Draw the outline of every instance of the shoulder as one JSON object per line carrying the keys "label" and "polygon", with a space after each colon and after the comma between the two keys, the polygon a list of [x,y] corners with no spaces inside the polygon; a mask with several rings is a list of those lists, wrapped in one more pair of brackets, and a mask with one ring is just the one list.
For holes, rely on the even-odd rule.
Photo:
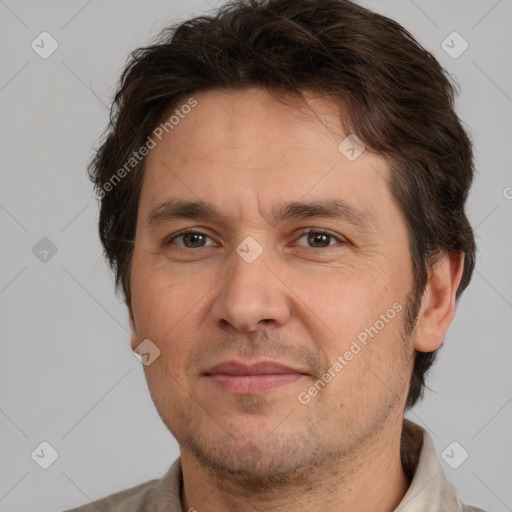
{"label": "shoulder", "polygon": [[103,512],[111,512],[123,510],[143,511],[151,502],[159,482],[158,478],[119,492],[113,494],[73,509],[68,510],[65,512],[98,512],[99,509]]}

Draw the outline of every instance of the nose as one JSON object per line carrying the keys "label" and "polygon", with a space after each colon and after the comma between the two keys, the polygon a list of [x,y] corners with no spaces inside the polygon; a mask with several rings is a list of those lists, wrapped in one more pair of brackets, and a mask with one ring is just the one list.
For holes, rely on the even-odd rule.
{"label": "nose", "polygon": [[212,309],[216,322],[225,330],[235,331],[247,333],[265,329],[281,327],[286,324],[290,316],[290,301],[289,290],[285,284],[278,276],[278,272],[268,266],[264,251],[255,261],[247,262],[235,250],[227,263],[231,269],[220,283],[220,287]]}

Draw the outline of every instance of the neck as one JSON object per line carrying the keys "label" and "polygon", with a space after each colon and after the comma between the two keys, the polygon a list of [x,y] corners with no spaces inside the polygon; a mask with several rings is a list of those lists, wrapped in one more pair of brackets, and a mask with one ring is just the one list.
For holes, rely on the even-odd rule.
{"label": "neck", "polygon": [[220,510],[231,512],[243,510],[248,512],[266,510],[285,512],[304,510],[311,512],[331,512],[345,510],[360,512],[371,510],[375,512],[393,512],[406,492],[409,484],[403,468],[400,456],[400,444],[402,425],[402,419],[370,439],[361,447],[322,466],[302,472],[298,478],[291,479],[286,482],[276,480],[276,484],[257,489],[244,478],[239,479],[236,475],[220,475],[205,467],[188,451],[180,447],[183,473],[183,488],[182,503],[184,511],[214,512]]}

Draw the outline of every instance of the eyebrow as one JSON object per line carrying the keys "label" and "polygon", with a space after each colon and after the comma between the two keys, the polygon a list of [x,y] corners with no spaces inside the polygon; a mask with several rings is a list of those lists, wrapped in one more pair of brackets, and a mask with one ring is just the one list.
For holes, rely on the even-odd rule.
{"label": "eyebrow", "polygon": [[[337,198],[327,199],[307,202],[301,201],[288,202],[281,205],[275,205],[271,208],[269,216],[265,216],[270,225],[274,225],[284,220],[318,218],[340,219],[362,230],[368,230],[376,226],[375,218],[368,212],[357,209],[345,201]],[[173,199],[169,199],[159,204],[151,211],[146,220],[146,224],[152,228],[167,222],[178,219],[219,220],[229,223],[234,218],[220,212],[215,206],[208,202]]]}

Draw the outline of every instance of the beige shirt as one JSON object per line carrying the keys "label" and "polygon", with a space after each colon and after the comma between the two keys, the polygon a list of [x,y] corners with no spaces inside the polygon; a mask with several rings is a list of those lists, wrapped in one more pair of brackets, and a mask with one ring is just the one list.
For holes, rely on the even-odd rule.
{"label": "beige shirt", "polygon": [[[401,454],[404,470],[411,483],[408,490],[394,512],[484,512],[480,509],[462,504],[453,486],[446,479],[442,468],[438,460],[433,443],[428,433],[417,424],[405,419],[402,435]],[[181,459],[179,456],[163,477],[111,495],[67,512],[184,512],[181,506],[181,488],[182,484]]]}

